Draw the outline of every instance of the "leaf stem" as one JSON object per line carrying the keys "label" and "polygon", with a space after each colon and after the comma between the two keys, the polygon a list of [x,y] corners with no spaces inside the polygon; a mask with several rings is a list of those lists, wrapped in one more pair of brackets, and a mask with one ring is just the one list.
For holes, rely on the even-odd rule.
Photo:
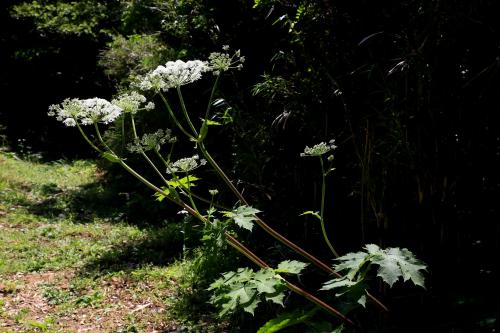
{"label": "leaf stem", "polygon": [[319,157],[322,174],[322,183],[321,200],[320,217],[320,221],[323,237],[329,248],[335,257],[338,258],[339,256],[330,241],[327,234],[324,221],[324,211],[326,192],[326,176],[323,159],[320,155]]}

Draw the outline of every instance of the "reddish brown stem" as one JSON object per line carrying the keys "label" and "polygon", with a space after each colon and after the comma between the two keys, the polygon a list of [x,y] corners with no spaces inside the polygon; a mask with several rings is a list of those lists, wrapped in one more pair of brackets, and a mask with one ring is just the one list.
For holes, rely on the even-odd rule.
{"label": "reddish brown stem", "polygon": [[[357,330],[359,330],[357,326],[354,322],[344,315],[338,310],[332,307],[323,301],[299,287],[288,281],[285,278],[281,277],[285,283],[288,288],[294,292],[302,296],[331,314],[337,317],[345,323]],[[228,243],[241,253],[247,257],[253,262],[262,268],[269,268],[269,265],[266,263],[256,255],[228,233],[226,231],[225,236]]]}

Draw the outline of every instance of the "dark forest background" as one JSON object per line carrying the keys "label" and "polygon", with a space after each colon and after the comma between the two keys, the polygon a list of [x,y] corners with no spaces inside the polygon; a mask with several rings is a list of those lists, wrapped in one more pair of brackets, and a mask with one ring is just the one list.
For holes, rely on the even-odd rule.
{"label": "dark forest background", "polygon": [[[322,245],[319,226],[298,215],[305,210],[318,209],[318,190],[321,180],[317,164],[298,157],[305,146],[336,138],[335,172],[330,178],[327,216],[330,236],[341,253],[356,251],[367,243],[408,248],[428,264],[427,290],[403,287],[377,291],[392,310],[384,322],[388,332],[494,332],[500,328],[499,274],[500,228],[498,209],[500,201],[500,27],[498,0],[472,1],[291,1],[287,0],[225,1],[186,0],[182,1],[43,1],[36,2],[2,1],[0,41],[1,140],[15,150],[29,149],[42,153],[46,159],[93,156],[76,131],[61,126],[46,116],[48,106],[69,97],[111,97],[119,87],[127,85],[131,73],[142,73],[168,60],[202,58],[226,44],[246,55],[245,68],[226,77],[219,91],[233,108],[234,123],[214,133],[207,145],[275,228],[327,261],[328,248]],[[250,236],[261,244],[257,252],[265,253],[276,245],[258,232]],[[196,100],[196,91],[192,91],[190,100]]]}

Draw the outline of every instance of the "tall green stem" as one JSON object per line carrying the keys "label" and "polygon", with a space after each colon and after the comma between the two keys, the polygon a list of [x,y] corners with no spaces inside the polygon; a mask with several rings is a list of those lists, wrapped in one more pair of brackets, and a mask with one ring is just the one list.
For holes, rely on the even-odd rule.
{"label": "tall green stem", "polygon": [[177,90],[178,95],[181,106],[182,111],[187,122],[195,136],[196,137],[198,138],[198,133],[189,116],[182,94],[180,86],[178,86],[176,90]]}
{"label": "tall green stem", "polygon": [[189,176],[189,173],[186,173],[186,177],[188,186],[187,191],[186,191],[191,204],[194,208],[194,209],[198,210],[194,201],[193,198],[191,191],[191,184]]}
{"label": "tall green stem", "polygon": [[209,116],[210,108],[211,110],[212,103],[215,93],[219,81],[220,75],[217,75],[213,86],[211,92],[207,106],[204,119],[207,121]]}
{"label": "tall green stem", "polygon": [[174,113],[170,105],[164,95],[160,92],[159,94],[163,101],[169,113],[169,114],[176,125],[188,138],[194,141],[197,139],[186,130],[184,128],[180,122],[179,122]]}
{"label": "tall green stem", "polygon": [[104,152],[101,150],[90,140],[81,127],[78,123],[77,121],[76,124],[76,125],[78,129],[86,141],[91,147],[102,155]]}
{"label": "tall green stem", "polygon": [[[338,277],[342,276],[336,272],[329,266],[294,243],[289,240],[271,227],[267,224],[261,219],[257,217],[256,224],[260,226],[266,232],[277,240],[301,255],[307,259],[321,269],[327,273],[336,275]],[[230,189],[240,201],[243,205],[248,205],[247,201],[234,185],[228,177],[212,157],[206,149],[202,141],[198,146],[203,155]]]}
{"label": "tall green stem", "polygon": [[338,253],[336,251],[330,241],[327,234],[324,221],[324,211],[326,192],[326,176],[323,159],[320,155],[319,157],[320,162],[321,166],[322,176],[322,185],[321,200],[320,217],[320,221],[323,237],[329,248],[335,257],[339,257]]}

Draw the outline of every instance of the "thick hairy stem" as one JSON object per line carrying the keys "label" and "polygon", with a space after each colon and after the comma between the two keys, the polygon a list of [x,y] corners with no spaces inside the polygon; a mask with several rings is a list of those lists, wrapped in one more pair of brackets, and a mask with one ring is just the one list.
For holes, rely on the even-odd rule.
{"label": "thick hairy stem", "polygon": [[[324,310],[333,315],[337,317],[345,323],[358,331],[356,324],[338,310],[332,307],[318,298],[299,287],[286,280],[285,278],[281,277],[281,278],[289,289],[298,294],[304,297]],[[257,256],[242,244],[229,234],[226,232],[225,236],[228,243],[238,251],[243,254],[253,262],[262,268],[269,268],[269,265]]]}
{"label": "thick hairy stem", "polygon": [[320,221],[323,237],[329,248],[335,257],[338,258],[339,256],[335,249],[334,248],[328,237],[325,226],[324,211],[325,204],[326,190],[326,177],[323,160],[321,156],[319,156],[320,164],[321,164],[322,178],[321,204],[320,211]]}

